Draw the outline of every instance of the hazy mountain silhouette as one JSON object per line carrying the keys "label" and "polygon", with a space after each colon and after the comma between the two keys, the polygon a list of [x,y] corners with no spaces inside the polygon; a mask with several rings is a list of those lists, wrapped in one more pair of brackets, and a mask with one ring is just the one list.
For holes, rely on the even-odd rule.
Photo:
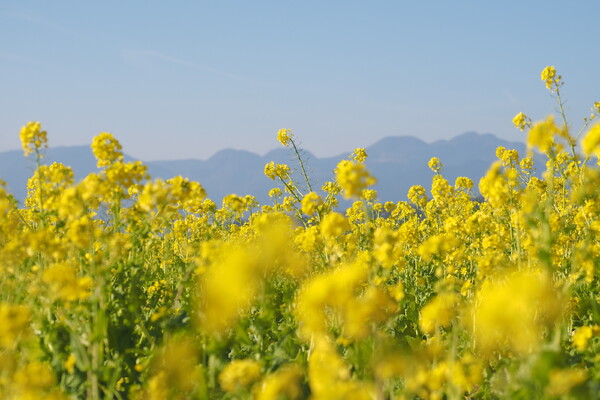
{"label": "hazy mountain silhouette", "polygon": [[[415,137],[405,136],[386,137],[366,148],[368,156],[366,164],[378,181],[376,187],[381,201],[397,201],[406,199],[406,194],[411,185],[420,184],[429,189],[433,174],[426,164],[432,156],[439,157],[443,164],[443,174],[452,184],[458,175],[474,179],[475,187],[495,159],[495,150],[499,146],[518,150],[521,155],[525,155],[525,147],[523,143],[505,141],[492,135],[468,132],[451,139],[427,143]],[[221,150],[206,160],[185,159],[181,160],[145,162],[152,177],[165,179],[180,175],[199,182],[205,187],[209,197],[219,204],[224,196],[231,193],[242,195],[250,194],[256,196],[261,203],[270,204],[267,192],[278,184],[263,174],[264,165],[271,161],[288,164],[299,178],[298,165],[288,149],[280,148],[271,151],[263,156],[248,151],[229,149]],[[7,182],[9,190],[21,201],[26,197],[26,180],[32,175],[35,165],[32,159],[24,159],[22,151],[0,152],[0,179]],[[43,163],[60,162],[73,168],[77,180],[92,172],[97,171],[96,162],[89,146],[55,147],[47,150]],[[319,189],[324,181],[332,179],[334,168],[340,160],[348,157],[349,152],[335,157],[319,158],[304,150],[303,155],[314,189]],[[125,161],[132,161],[132,157],[125,155]]]}

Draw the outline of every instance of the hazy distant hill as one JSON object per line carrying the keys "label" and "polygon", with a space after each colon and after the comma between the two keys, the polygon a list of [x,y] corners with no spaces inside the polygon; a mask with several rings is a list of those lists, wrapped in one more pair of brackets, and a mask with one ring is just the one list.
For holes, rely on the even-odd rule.
{"label": "hazy distant hill", "polygon": [[[392,201],[405,200],[408,187],[419,183],[429,189],[432,173],[426,165],[430,157],[439,157],[444,165],[443,174],[452,184],[457,176],[467,176],[477,183],[495,159],[495,151],[498,146],[515,149],[524,155],[525,149],[524,143],[510,142],[498,138],[493,135],[468,132],[451,139],[427,143],[417,138],[408,136],[387,137],[366,148],[369,157],[366,163],[372,173],[378,180],[376,187],[381,201]],[[262,156],[248,151],[227,149],[218,152],[207,160],[194,160],[152,161],[146,162],[152,177],[165,179],[178,175],[200,182],[205,188],[210,198],[219,203],[224,196],[230,193],[255,195],[261,202],[269,202],[267,192],[277,184],[262,173],[266,162],[287,163],[293,168],[297,166],[288,150],[281,147]],[[20,201],[26,196],[26,182],[33,172],[34,164],[32,160],[24,158],[21,151],[0,152],[0,178],[6,181],[10,190]],[[43,162],[49,164],[56,161],[72,167],[77,180],[96,170],[96,163],[90,148],[86,146],[49,148]],[[332,178],[334,169],[339,160],[348,157],[347,153],[335,157],[318,158],[306,150],[303,155],[307,162],[308,172],[314,182],[312,187],[319,188],[324,181]],[[125,160],[134,160],[127,155]]]}

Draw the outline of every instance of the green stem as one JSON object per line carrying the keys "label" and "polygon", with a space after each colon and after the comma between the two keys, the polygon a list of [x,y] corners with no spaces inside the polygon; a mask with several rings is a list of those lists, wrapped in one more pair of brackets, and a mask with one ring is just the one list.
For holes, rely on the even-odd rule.
{"label": "green stem", "polygon": [[568,124],[565,111],[564,109],[563,102],[561,98],[559,87],[557,85],[556,89],[557,101],[558,101],[559,109],[563,122],[568,133]]}
{"label": "green stem", "polygon": [[40,168],[41,166],[41,160],[42,156],[40,152],[38,146],[35,147],[36,165],[38,190],[39,204],[39,211],[42,216],[41,220],[43,225],[45,225],[45,218],[43,218],[43,199],[44,201],[43,185],[42,172]]}
{"label": "green stem", "polygon": [[302,195],[295,186],[292,186],[282,178],[280,176],[279,178],[281,181],[285,186],[292,196],[299,202],[301,202],[302,201],[301,197],[303,196]]}
{"label": "green stem", "polygon": [[304,164],[298,150],[296,145],[293,139],[289,139],[292,144],[295,153],[298,160],[304,177],[308,187],[309,191],[313,191],[311,184],[305,169]]}

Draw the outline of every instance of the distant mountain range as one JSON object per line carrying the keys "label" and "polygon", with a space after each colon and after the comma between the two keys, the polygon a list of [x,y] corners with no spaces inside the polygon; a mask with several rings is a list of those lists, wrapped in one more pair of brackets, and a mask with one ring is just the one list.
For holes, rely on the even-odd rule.
{"label": "distant mountain range", "polygon": [[[397,201],[406,199],[406,194],[410,186],[419,184],[429,189],[433,174],[426,164],[432,156],[439,157],[443,164],[443,174],[452,184],[458,176],[470,177],[475,183],[475,190],[479,180],[496,159],[495,152],[498,146],[519,150],[520,155],[525,153],[525,147],[523,143],[505,141],[491,134],[468,132],[448,140],[439,140],[432,143],[427,143],[415,137],[405,136],[386,137],[366,148],[368,156],[366,164],[378,181],[375,187],[381,201]],[[270,204],[267,192],[278,184],[262,174],[266,162],[286,163],[298,174],[298,166],[289,150],[281,147],[262,156],[248,151],[229,149],[221,150],[206,160],[187,159],[181,160],[145,162],[152,177],[166,179],[179,175],[200,182],[206,190],[209,197],[219,204],[224,196],[231,193],[242,195],[252,194],[263,204]],[[33,160],[24,158],[22,151],[0,152],[0,179],[7,182],[9,189],[20,202],[26,197],[26,180],[32,175],[34,167]],[[92,172],[97,171],[95,159],[89,146],[48,148],[44,163],[60,162],[73,168],[77,180]],[[313,188],[320,188],[323,182],[332,179],[334,168],[340,160],[348,157],[348,153],[333,157],[319,158],[307,151],[303,151],[309,176],[312,180]],[[125,161],[135,160],[126,155]]]}

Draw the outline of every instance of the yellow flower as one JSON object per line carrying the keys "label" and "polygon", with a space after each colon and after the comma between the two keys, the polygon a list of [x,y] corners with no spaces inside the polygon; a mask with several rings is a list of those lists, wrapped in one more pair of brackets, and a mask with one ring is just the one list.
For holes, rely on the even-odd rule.
{"label": "yellow flower", "polygon": [[268,197],[275,198],[280,197],[282,196],[282,192],[280,188],[274,188],[270,190],[268,194],[270,196]]}
{"label": "yellow flower", "polygon": [[[368,272],[364,263],[359,260],[349,264],[345,264],[327,273],[316,276],[305,282],[297,299],[296,310],[298,320],[300,324],[300,335],[306,339],[326,333],[327,321],[326,315],[328,306],[333,308],[341,314],[346,309],[350,311],[355,308],[356,303],[351,300],[355,298],[355,291],[365,282]],[[361,321],[363,326],[365,321]]]}
{"label": "yellow flower", "polygon": [[83,300],[87,298],[91,295],[91,290],[93,282],[90,277],[78,277],[75,269],[65,263],[56,263],[46,269],[42,275],[42,281],[49,286],[51,296],[57,300],[63,300],[70,301]]}
{"label": "yellow flower", "polygon": [[89,246],[95,238],[98,238],[100,234],[100,229],[96,220],[91,219],[88,214],[71,220],[67,223],[67,237],[75,244],[81,248],[85,248]]}
{"label": "yellow flower", "polygon": [[349,367],[344,361],[342,357],[337,353],[334,345],[325,338],[320,338],[315,341],[315,346],[308,359],[308,381],[311,391],[311,399],[318,400],[339,400],[344,399],[363,400],[370,400],[376,398],[376,393],[375,388],[372,384],[358,381],[351,378]]}
{"label": "yellow flower", "polygon": [[38,361],[27,364],[16,372],[14,378],[14,383],[22,387],[22,388],[49,389],[55,385],[56,380],[53,372],[49,365]]}
{"label": "yellow flower", "polygon": [[194,387],[200,384],[202,380],[197,351],[194,342],[184,337],[176,337],[167,342],[159,353],[160,358],[158,363],[164,370],[168,374],[166,375],[169,386],[186,391],[192,391]]}
{"label": "yellow flower", "polygon": [[261,373],[261,369],[260,365],[257,361],[250,359],[244,359],[240,360],[235,360],[230,363],[223,369],[218,378],[221,388],[227,392],[234,393],[240,389],[247,387],[260,379]]}
{"label": "yellow flower", "polygon": [[427,334],[433,334],[439,328],[445,328],[450,326],[454,317],[456,306],[459,300],[458,296],[454,293],[443,293],[436,296],[426,305],[421,310],[419,320],[419,326],[422,331]]}
{"label": "yellow flower", "polygon": [[582,148],[586,156],[595,155],[600,160],[600,122],[592,126],[582,141]]}
{"label": "yellow flower", "polygon": [[440,159],[436,157],[432,157],[429,161],[428,164],[429,168],[434,172],[438,174],[443,166],[443,165],[440,160]]}
{"label": "yellow flower", "polygon": [[363,148],[356,148],[353,153],[351,157],[353,160],[359,163],[363,163],[366,159],[368,156],[365,149]]}
{"label": "yellow flower", "polygon": [[471,391],[480,384],[483,378],[483,362],[470,354],[465,354],[460,361],[461,362],[454,363],[450,369],[451,376],[450,377],[452,383],[463,391]]}
{"label": "yellow flower", "polygon": [[421,208],[424,208],[427,202],[427,195],[426,191],[424,187],[420,185],[415,185],[410,187],[407,196],[410,201],[411,202]]}
{"label": "yellow flower", "polygon": [[324,216],[322,220],[320,225],[323,236],[333,238],[337,238],[341,237],[344,233],[350,229],[350,225],[345,217],[339,213],[331,212]]}
{"label": "yellow flower", "polygon": [[70,354],[64,364],[64,366],[68,373],[71,374],[75,371],[74,370],[76,364],[76,360],[73,354]]}
{"label": "yellow flower", "polygon": [[280,129],[278,132],[277,140],[285,147],[288,145],[291,139],[291,130],[289,129]]}
{"label": "yellow flower", "polygon": [[328,181],[323,184],[322,189],[325,193],[327,193],[335,195],[340,193],[341,189],[337,183]]}
{"label": "yellow flower", "polygon": [[23,126],[20,132],[20,138],[22,145],[23,150],[26,157],[33,151],[38,151],[42,148],[47,148],[47,132],[41,130],[41,122],[29,122],[24,126]]}
{"label": "yellow flower", "polygon": [[314,192],[311,192],[304,196],[301,204],[303,213],[310,216],[314,214],[322,203],[323,202],[321,196]]}
{"label": "yellow flower", "polygon": [[359,197],[363,190],[376,183],[376,179],[369,173],[364,164],[347,160],[342,160],[337,166],[335,171],[336,173],[337,182],[343,191],[343,196],[347,199],[354,197]]}
{"label": "yellow flower", "polygon": [[454,184],[455,189],[466,190],[470,190],[473,188],[474,184],[472,180],[470,178],[466,177],[457,177],[455,181],[455,186]]}
{"label": "yellow flower", "polygon": [[553,79],[554,78],[556,74],[556,70],[554,66],[548,66],[544,68],[541,73],[541,80],[545,81],[549,79]]}
{"label": "yellow flower", "polygon": [[557,89],[562,83],[561,81],[562,77],[556,73],[556,70],[554,66],[547,66],[542,71],[540,76],[541,80],[545,82],[547,89],[553,90],[553,91]]}
{"label": "yellow flower", "polygon": [[488,355],[494,352],[509,351],[518,354],[526,354],[538,348],[541,341],[544,327],[552,325],[562,312],[563,306],[561,299],[547,274],[537,271],[518,271],[499,277],[494,281],[486,281],[475,295],[474,304],[469,314],[472,319],[470,327],[473,331],[476,344],[484,353]]}
{"label": "yellow flower", "polygon": [[554,369],[550,371],[550,382],[546,389],[547,395],[551,397],[560,397],[568,395],[571,390],[575,387],[586,381],[588,377],[588,373],[585,369],[575,368],[573,369]]}
{"label": "yellow flower", "polygon": [[538,147],[543,153],[548,154],[554,145],[554,135],[560,133],[560,128],[554,123],[554,117],[551,115],[544,121],[537,122],[529,131],[527,141],[527,145],[529,148]]}
{"label": "yellow flower", "polygon": [[531,120],[523,113],[521,112],[516,115],[515,116],[512,121],[516,128],[520,129],[522,131],[527,127],[531,127]]}
{"label": "yellow flower", "polygon": [[376,200],[377,196],[377,191],[372,189],[364,189],[361,194],[361,198],[368,201],[372,201]]}
{"label": "yellow flower", "polygon": [[223,207],[231,210],[236,213],[242,213],[246,210],[244,198],[239,196],[235,194],[229,194],[224,197],[222,203]]}
{"label": "yellow flower", "polygon": [[520,168],[525,171],[529,171],[533,169],[533,167],[534,163],[532,158],[530,157],[526,157],[522,159],[521,160],[519,163]]}
{"label": "yellow flower", "polygon": [[290,171],[290,167],[285,164],[276,164],[271,161],[265,165],[264,170],[264,174],[268,177],[273,180],[277,177],[283,180],[289,179]]}
{"label": "yellow flower", "polygon": [[338,381],[350,380],[350,373],[349,368],[336,351],[334,345],[324,338],[318,338],[315,342],[314,349],[311,353],[308,362],[309,383],[313,392],[318,395],[322,392],[326,392],[331,390],[331,385]]}
{"label": "yellow flower", "polygon": [[0,302],[0,348],[12,348],[17,344],[20,337],[26,334],[30,323],[30,316],[31,312],[28,306],[22,305],[18,305],[2,302]]}
{"label": "yellow flower", "polygon": [[378,227],[374,233],[374,239],[373,254],[376,260],[380,262],[383,267],[390,268],[396,264],[402,264],[400,259],[403,255],[402,246],[398,238],[398,233],[387,227]]}
{"label": "yellow flower", "polygon": [[200,294],[200,310],[203,327],[208,333],[218,334],[223,332],[238,320],[241,312],[247,309],[256,295],[260,278],[264,272],[259,269],[261,265],[257,257],[245,249],[233,248],[229,246],[224,246],[219,249],[220,255],[203,276],[203,289]]}
{"label": "yellow flower", "polygon": [[368,286],[363,295],[358,297],[351,297],[345,300],[345,304],[339,306],[343,320],[343,337],[349,340],[361,340],[366,338],[372,333],[373,325],[384,322],[397,311],[397,304],[387,292],[375,286]]}
{"label": "yellow flower", "polygon": [[600,326],[596,325],[591,326],[582,326],[576,329],[573,335],[572,341],[574,346],[579,352],[583,352],[587,349],[589,341],[592,337],[600,335]]}
{"label": "yellow flower", "polygon": [[137,208],[144,212],[149,212],[157,206],[157,205],[166,203],[168,195],[168,187],[162,179],[155,179],[157,180],[147,182],[142,189],[138,197],[136,204],[136,208]]}
{"label": "yellow flower", "polygon": [[300,385],[303,376],[300,368],[295,365],[289,365],[281,368],[263,379],[255,392],[255,398],[258,400],[277,400],[283,397],[289,400],[297,399],[301,396],[302,392]]}
{"label": "yellow flower", "polygon": [[103,132],[93,138],[91,146],[93,153],[97,160],[97,165],[99,168],[108,166],[117,161],[123,161],[123,155],[121,151],[122,147],[121,144],[109,133]]}

